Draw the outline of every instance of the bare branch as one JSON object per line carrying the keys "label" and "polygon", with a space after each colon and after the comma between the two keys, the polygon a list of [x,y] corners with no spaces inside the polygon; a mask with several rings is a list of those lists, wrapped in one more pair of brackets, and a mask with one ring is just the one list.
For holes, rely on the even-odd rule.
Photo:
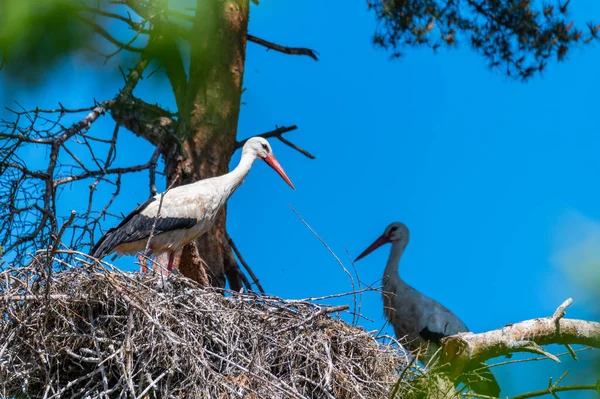
{"label": "bare branch", "polygon": [[46,144],[46,145],[55,143],[54,142],[54,140],[50,139],[38,139],[23,135],[24,134],[12,134],[4,133],[0,132],[0,138],[14,139],[17,140],[30,143],[41,144]]}
{"label": "bare branch", "polygon": [[563,318],[564,311],[572,302],[571,298],[559,306],[555,313],[551,317],[528,320],[509,325],[503,328],[487,332],[476,334],[471,332],[458,334],[443,339],[442,356],[442,362],[449,364],[453,374],[460,374],[469,364],[482,363],[486,360],[516,352],[531,352],[541,354],[555,361],[559,362],[557,357],[542,349],[541,346],[553,344],[567,345],[574,344],[580,344],[600,348],[600,323],[589,321]]}
{"label": "bare branch", "polygon": [[249,34],[247,36],[247,40],[255,43],[265,47],[272,50],[291,55],[302,55],[307,56],[317,61],[318,61],[317,53],[313,50],[306,48],[288,47],[276,44]]}
{"label": "bare branch", "polygon": [[134,67],[130,69],[128,76],[127,76],[125,85],[123,89],[122,89],[118,98],[119,100],[123,100],[123,97],[128,97],[132,95],[133,90],[136,86],[142,77],[143,72],[147,67],[150,61],[147,53],[143,53],[138,61]]}
{"label": "bare branch", "polygon": [[82,16],[78,16],[79,19],[92,27],[94,31],[111,43],[121,49],[133,52],[143,53],[144,48],[136,47],[131,46],[130,44],[121,42],[113,37],[108,31],[96,23]]}
{"label": "bare branch", "polygon": [[593,391],[600,392],[600,380],[595,384],[579,385],[561,386],[551,385],[544,389],[539,390],[521,394],[512,397],[512,399],[526,399],[530,398],[543,396],[548,395],[552,395],[556,397],[556,393],[560,392],[575,391]]}
{"label": "bare branch", "polygon": [[108,169],[91,171],[77,175],[67,177],[54,181],[54,187],[64,184],[97,176],[101,176],[113,174],[122,174],[134,172],[138,172],[146,170],[156,165],[156,161],[154,156],[145,164],[128,167],[124,167]]}
{"label": "bare branch", "polygon": [[73,210],[68,220],[64,223],[59,232],[55,238],[54,243],[49,251],[48,256],[46,262],[46,267],[48,271],[48,274],[46,288],[46,297],[50,296],[51,283],[52,279],[51,278],[53,268],[52,267],[52,261],[61,242],[64,233],[67,227],[68,227],[72,224],[76,214]]}
{"label": "bare branch", "polygon": [[84,4],[79,10],[83,12],[88,12],[97,15],[121,21],[125,23],[130,26],[133,30],[137,31],[141,31],[143,27],[143,23],[137,22],[132,19],[130,15],[127,17],[114,13],[105,11],[98,8],[91,7]]}
{"label": "bare branch", "polygon": [[326,242],[322,239],[292,206],[288,205],[293,212],[299,219],[313,234],[325,247],[337,262],[348,277],[350,281],[352,287],[353,295],[353,301],[354,305],[353,312],[357,313],[358,308],[357,297],[357,293],[354,280],[351,273],[347,269],[339,258]]}
{"label": "bare branch", "polygon": [[[293,47],[289,47],[280,45],[260,38],[249,34],[246,35],[247,40],[262,46],[268,49],[290,55],[308,56],[316,61],[320,60],[318,58],[317,52],[309,48]],[[169,9],[169,15],[173,16],[173,17],[182,19],[188,22],[194,22],[195,16],[171,9]],[[188,36],[190,34],[177,25],[177,29],[179,34],[184,37]],[[136,11],[140,16],[145,17],[143,10]]]}
{"label": "bare branch", "polygon": [[[152,227],[146,243],[146,245],[144,253],[147,253],[150,248],[150,244],[155,232],[157,222],[159,219],[164,197],[175,185],[179,179],[180,175],[177,175],[170,184],[165,191],[161,194],[158,208],[156,216],[154,218]],[[164,265],[157,265],[156,269],[161,275],[165,274],[162,271],[162,267],[158,267]]]}
{"label": "bare branch", "polygon": [[253,282],[262,294],[265,294],[265,292],[257,277],[247,263],[236,246],[231,237],[227,236],[228,242],[232,249],[235,253],[237,257],[253,280]]}
{"label": "bare branch", "polygon": [[558,322],[561,318],[565,316],[566,312],[566,309],[571,305],[573,301],[572,298],[569,298],[561,304],[556,310],[552,317],[555,322]]}
{"label": "bare branch", "polygon": [[[275,137],[285,144],[289,146],[304,155],[310,159],[315,159],[316,157],[305,150],[287,140],[288,139],[283,138],[283,134],[297,129],[296,124],[291,126],[277,127],[276,129],[259,135],[258,136],[266,139]],[[242,148],[249,139],[245,139],[236,143],[235,150]]]}

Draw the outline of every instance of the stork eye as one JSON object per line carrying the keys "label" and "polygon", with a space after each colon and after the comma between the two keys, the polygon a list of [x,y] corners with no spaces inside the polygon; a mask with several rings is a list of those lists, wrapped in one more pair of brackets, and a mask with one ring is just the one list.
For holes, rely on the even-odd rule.
{"label": "stork eye", "polygon": [[399,227],[395,226],[390,229],[390,233],[395,232],[398,228]]}
{"label": "stork eye", "polygon": [[263,144],[265,143],[261,144],[263,149],[268,152],[268,148],[267,144]]}

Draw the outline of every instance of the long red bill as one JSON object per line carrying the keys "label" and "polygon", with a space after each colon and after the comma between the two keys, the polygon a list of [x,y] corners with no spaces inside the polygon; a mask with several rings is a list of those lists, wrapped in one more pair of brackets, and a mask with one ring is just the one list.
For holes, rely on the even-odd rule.
{"label": "long red bill", "polygon": [[264,160],[270,166],[278,173],[291,188],[295,190],[295,188],[293,184],[275,157],[272,154],[267,156]]}
{"label": "long red bill", "polygon": [[353,261],[355,262],[363,258],[381,246],[387,243],[388,241],[387,236],[383,235],[378,238],[365,250]]}

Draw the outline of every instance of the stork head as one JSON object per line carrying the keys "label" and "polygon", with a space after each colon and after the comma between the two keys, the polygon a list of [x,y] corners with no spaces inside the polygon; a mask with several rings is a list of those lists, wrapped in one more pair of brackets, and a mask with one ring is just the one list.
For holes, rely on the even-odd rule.
{"label": "stork head", "polygon": [[295,190],[295,187],[273,154],[271,147],[268,141],[261,137],[252,137],[246,141],[243,147],[242,155],[249,154],[255,157],[263,160],[277,172],[290,187]]}
{"label": "stork head", "polygon": [[355,262],[361,259],[369,254],[381,246],[387,243],[400,244],[407,245],[409,240],[409,231],[405,224],[398,222],[393,222],[386,228],[383,234],[379,237],[365,250],[355,259]]}

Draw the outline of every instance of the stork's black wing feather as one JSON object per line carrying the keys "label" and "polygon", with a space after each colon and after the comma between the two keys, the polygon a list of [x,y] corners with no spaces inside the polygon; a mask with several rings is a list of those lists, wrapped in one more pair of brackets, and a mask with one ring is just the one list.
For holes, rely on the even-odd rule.
{"label": "stork's black wing feather", "polygon": [[435,343],[439,345],[441,344],[441,339],[448,336],[443,333],[431,331],[426,327],[419,332],[420,336],[427,341]]}
{"label": "stork's black wing feather", "polygon": [[101,258],[105,256],[120,244],[129,243],[148,238],[152,231],[153,225],[155,236],[168,231],[174,230],[191,228],[197,223],[196,219],[188,218],[161,217],[156,220],[156,225],[154,226],[155,218],[143,215],[142,211],[148,207],[151,203],[158,199],[154,196],[136,208],[115,227],[108,230],[91,251],[91,255],[97,258]]}

